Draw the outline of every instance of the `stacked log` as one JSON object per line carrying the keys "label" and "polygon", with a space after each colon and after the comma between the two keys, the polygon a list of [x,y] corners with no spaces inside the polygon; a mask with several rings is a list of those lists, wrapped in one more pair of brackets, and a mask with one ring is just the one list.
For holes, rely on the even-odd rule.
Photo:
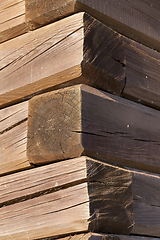
{"label": "stacked log", "polygon": [[129,1],[75,0],[60,1],[28,0],[22,1],[5,0],[0,6],[0,81],[1,85],[0,96],[0,240],[13,239],[19,240],[38,239],[81,240],[85,239],[110,240],[151,240],[160,239],[160,139],[159,135],[160,109],[160,76],[160,43],[159,2],[155,0],[153,4],[148,0]]}

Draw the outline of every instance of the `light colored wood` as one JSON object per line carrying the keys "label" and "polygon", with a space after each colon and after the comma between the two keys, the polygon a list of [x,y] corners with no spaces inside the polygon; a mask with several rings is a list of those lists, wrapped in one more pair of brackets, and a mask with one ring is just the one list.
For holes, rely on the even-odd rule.
{"label": "light colored wood", "polygon": [[[79,158],[62,161],[49,165],[25,171],[6,176],[0,178],[0,239],[12,238],[21,239],[35,239],[51,237],[55,237],[87,231],[100,232],[109,232],[115,234],[138,234],[144,236],[151,236],[160,237],[160,214],[159,210],[160,206],[159,200],[160,194],[160,176],[134,170],[129,170],[103,163],[99,161],[84,156]],[[116,236],[123,240],[128,238],[124,237]],[[103,240],[112,240],[106,236]],[[128,239],[134,240],[136,238],[129,237]]]}
{"label": "light colored wood", "polygon": [[[158,109],[160,109],[160,82],[159,78],[160,72],[160,53],[148,48],[121,35],[84,13],[79,13],[24,35],[6,43],[0,45],[0,69],[1,77],[0,82],[2,86],[0,90],[0,107],[4,107],[11,104],[21,101],[41,92],[52,90],[79,83],[84,83],[107,91]],[[104,38],[98,38],[101,34]]]}
{"label": "light colored wood", "polygon": [[14,238],[18,240],[24,239],[35,239],[42,238],[46,236],[59,235],[74,232],[86,231],[88,227],[87,221],[89,217],[89,211],[88,213],[89,206],[86,183],[59,191],[26,201],[13,205],[8,206],[1,208],[0,236],[2,240],[10,238]]}
{"label": "light colored wood", "polygon": [[158,0],[151,1],[147,0],[143,1],[143,0],[136,1],[132,0],[110,0],[106,1],[100,0],[62,0],[58,1],[50,0],[46,2],[45,0],[26,0],[26,20],[32,30],[41,26],[51,22],[69,15],[78,11],[83,11],[88,13],[97,19],[119,32],[128,37],[159,51],[160,51],[160,34],[159,13],[160,5]]}
{"label": "light colored wood", "polygon": [[[85,167],[86,157],[82,157],[80,158],[76,158],[72,160],[65,161],[62,163],[57,163],[40,167],[10,175],[6,176],[0,178],[0,189],[1,193],[0,200],[0,207],[11,202],[17,202],[24,198],[27,199],[27,197],[31,199],[36,194],[42,195],[43,193],[52,192],[60,186],[67,186],[72,185],[72,182],[82,183],[85,179],[86,182],[86,169]],[[18,185],[17,183],[18,180]]]}
{"label": "light colored wood", "polygon": [[[1,239],[13,238],[20,239],[35,239],[66,234],[91,230],[96,231],[106,231],[108,227],[112,229],[112,217],[108,219],[108,217],[116,207],[115,203],[113,208],[107,209],[107,200],[105,200],[108,194],[111,196],[106,187],[107,173],[109,178],[113,173],[118,179],[112,185],[119,196],[118,205],[118,211],[121,211],[121,216],[117,216],[118,222],[120,221],[124,227],[123,231],[116,222],[114,227],[119,231],[129,232],[127,228],[132,223],[132,217],[128,214],[131,210],[131,191],[130,187],[131,181],[129,172],[122,169],[115,168],[85,157],[77,159],[68,160],[50,165],[7,176],[0,178],[0,187],[2,192],[1,196],[0,219],[0,235]],[[119,176],[123,178],[123,183],[119,183]],[[123,186],[124,182],[128,186],[125,190]],[[129,219],[124,219],[127,213]],[[124,207],[125,203],[126,209]]]}
{"label": "light colored wood", "polygon": [[25,21],[25,1],[23,0],[14,0],[16,1],[10,0],[4,0],[0,2],[0,43],[4,42],[8,40],[16,37],[25,33],[29,31],[29,29]]}
{"label": "light colored wood", "polygon": [[[84,13],[79,13],[52,24],[31,32],[5,43],[0,45],[0,75],[1,73],[0,83],[1,87],[0,92],[0,108],[15,102],[24,100],[24,98],[30,97],[35,94],[46,90],[79,83],[86,83],[120,95],[125,83],[124,70],[119,63],[113,60],[115,66],[117,66],[117,71],[112,71],[112,67],[105,68],[108,63],[113,61],[107,59],[108,53],[110,48],[105,48],[105,38],[98,38],[102,33],[105,37],[108,32],[106,27],[91,17]],[[97,44],[97,40],[102,47],[101,50]],[[92,36],[96,31],[97,33],[94,38]]]}
{"label": "light colored wood", "polygon": [[58,90],[32,98],[29,103],[28,136],[27,152],[30,162],[37,164],[42,164],[49,162],[86,155],[113,162],[119,163],[128,166],[153,172],[160,173],[159,150],[159,142],[160,144],[159,132],[160,112],[156,110],[147,107],[110,94],[85,85],[75,86]]}
{"label": "light colored wood", "polygon": [[67,1],[61,0],[47,0],[47,2],[44,0],[39,1],[31,0],[27,0],[25,1],[26,9],[26,21],[30,29],[32,30],[40,27],[56,20],[58,20],[73,13],[75,8],[75,5],[76,1],[74,0],[65,0]]}
{"label": "light colored wood", "polygon": [[28,102],[25,102],[0,110],[0,140],[1,144],[0,145],[0,175],[1,175],[30,167],[31,166],[28,160],[28,158],[26,154],[27,134],[27,129],[28,107]]}

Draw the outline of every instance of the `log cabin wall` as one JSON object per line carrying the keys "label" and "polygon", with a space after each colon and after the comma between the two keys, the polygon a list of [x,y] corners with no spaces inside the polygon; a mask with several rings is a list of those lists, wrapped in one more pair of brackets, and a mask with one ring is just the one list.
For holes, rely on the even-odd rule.
{"label": "log cabin wall", "polygon": [[0,3],[0,157],[0,240],[6,240],[10,239],[21,240],[51,239],[72,240],[151,240],[160,239],[160,105],[160,4],[158,0],[51,0],[5,0]]}

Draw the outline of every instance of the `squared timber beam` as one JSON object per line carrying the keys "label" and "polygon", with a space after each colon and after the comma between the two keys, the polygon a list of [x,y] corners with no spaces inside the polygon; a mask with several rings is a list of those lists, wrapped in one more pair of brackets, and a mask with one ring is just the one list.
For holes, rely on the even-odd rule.
{"label": "squared timber beam", "polygon": [[6,174],[24,169],[31,168],[31,165],[27,156],[26,148],[27,146],[27,132],[28,126],[27,128],[28,110],[28,102],[22,102],[22,103],[6,108],[0,110],[0,176]]}
{"label": "squared timber beam", "polygon": [[158,111],[110,94],[85,85],[78,85],[68,88],[62,89],[34,97],[29,102],[27,147],[27,154],[31,163],[36,164],[42,164],[48,162],[66,159],[86,155],[102,159],[106,161],[112,161],[133,167],[160,173],[160,163],[159,159],[160,153],[160,139],[159,135],[160,129],[159,125],[160,119],[160,112]]}
{"label": "squared timber beam", "polygon": [[40,29],[22,36],[0,45],[0,72],[1,76],[0,81],[1,86],[0,93],[0,108],[30,97],[39,93],[79,83],[84,83],[104,90],[139,102],[160,110],[160,53],[157,52],[133,41],[121,35],[84,13],[79,13]]}
{"label": "squared timber beam", "polygon": [[23,34],[29,31],[29,28],[26,22],[25,17],[25,0],[4,0],[0,1],[0,43],[4,42]]}
{"label": "squared timber beam", "polygon": [[[85,13],[79,13],[72,16],[19,37],[11,40],[0,45],[0,102],[0,107],[4,107],[32,96],[37,93],[46,91],[57,88],[79,83],[85,83],[111,92],[120,96],[125,84],[125,75],[124,68],[120,62],[124,63],[124,56],[121,50],[122,43],[120,42],[116,44],[119,35],[113,32],[104,25]],[[109,34],[108,45],[106,45],[106,39]],[[112,67],[113,64],[116,68],[116,73]],[[119,61],[114,61],[115,57]],[[117,45],[115,49],[114,43]]]}
{"label": "squared timber beam", "polygon": [[0,110],[0,175],[16,171],[33,166],[32,164],[38,165],[65,159],[86,155],[121,164],[154,172],[160,173],[160,164],[159,157],[160,153],[159,146],[159,132],[160,112],[158,111],[110,94],[101,91],[85,85],[79,85],[54,91],[32,98],[31,100],[6,108]]}
{"label": "squared timber beam", "polygon": [[[160,195],[160,177],[156,175],[129,170],[124,169],[97,161],[84,156],[79,158],[67,160],[37,168],[6,176],[0,178],[0,189],[1,193],[0,204],[0,238],[3,240],[14,238],[17,240],[41,239],[47,237],[56,237],[74,233],[91,231],[96,232],[118,234],[137,234],[145,236],[151,236],[160,237],[160,205],[159,201]],[[124,237],[122,240],[128,239]]]}
{"label": "squared timber beam", "polygon": [[107,1],[99,0],[48,0],[47,2],[44,0],[25,0],[26,8],[26,21],[29,26],[32,30],[69,15],[81,11],[86,12],[105,24],[110,27],[128,37],[154,49],[160,51],[160,33],[159,14],[160,4],[159,0],[155,0],[152,2],[149,0],[109,0]]}

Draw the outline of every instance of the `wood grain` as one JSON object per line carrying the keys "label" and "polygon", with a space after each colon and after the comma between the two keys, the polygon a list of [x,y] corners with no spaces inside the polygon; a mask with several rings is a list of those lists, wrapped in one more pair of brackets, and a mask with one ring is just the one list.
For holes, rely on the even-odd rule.
{"label": "wood grain", "polygon": [[3,86],[0,91],[0,107],[4,107],[10,104],[21,101],[38,93],[55,89],[79,83],[84,83],[107,91],[160,110],[160,82],[159,78],[160,72],[160,53],[155,51],[129,39],[106,27],[96,20],[83,13],[79,13],[67,18],[32,32],[6,43],[0,45],[0,51],[1,55],[0,62],[0,69],[1,77],[0,82]]}
{"label": "wood grain", "polygon": [[0,148],[0,175],[1,175],[19,170],[25,169],[31,167],[28,158],[26,154],[27,133],[27,129],[28,107],[28,102],[25,102],[0,110],[0,143],[1,141]]}
{"label": "wood grain", "polygon": [[[129,232],[128,227],[132,222],[132,217],[129,213],[132,209],[131,178],[130,173],[121,169],[112,167],[93,160],[83,157],[78,159],[70,160],[23,172],[10,176],[5,176],[0,179],[2,193],[1,198],[0,219],[0,233],[1,239],[13,238],[20,239],[36,239],[40,238],[90,230],[97,231],[107,231],[115,223],[115,230],[122,232]],[[114,194],[109,192],[106,187],[107,178],[113,174],[115,175],[117,180],[112,184],[119,197],[118,203],[113,204],[113,208],[106,209],[110,201],[107,198],[109,195],[111,199]],[[115,214],[121,211],[121,215],[117,216],[116,223],[113,217],[109,217],[114,209]],[[123,175],[123,180],[121,183],[119,180]],[[126,189],[122,186],[126,184]]]}
{"label": "wood grain", "polygon": [[[114,93],[120,95],[124,87],[125,82],[124,67],[114,59],[114,54],[118,54],[122,63],[124,59],[123,52],[120,52],[121,48],[121,42],[114,51],[114,43],[118,39],[118,34],[112,34],[109,46],[105,45],[108,34],[108,28],[85,13],[79,13],[67,18],[24,35],[0,45],[0,75],[1,73],[0,83],[1,87],[0,92],[0,107],[4,107],[10,104],[23,100],[32,96],[37,93],[57,88],[79,83],[85,83]],[[112,67],[114,64],[116,67],[116,73]],[[113,56],[113,60],[110,60],[110,55]],[[99,38],[100,34],[104,37]]]}
{"label": "wood grain", "polygon": [[125,69],[126,71],[126,84],[123,91],[122,96],[126,97],[130,99],[135,100],[141,103],[145,104],[154,108],[160,109],[160,93],[158,89],[159,89],[160,85],[159,77],[160,65],[160,54],[146,47],[130,40],[126,38],[124,38],[124,47],[126,63]]}
{"label": "wood grain", "polygon": [[102,159],[105,161],[110,161],[145,170],[160,173],[160,168],[159,157],[160,151],[159,147],[160,141],[159,132],[160,112],[155,110],[127,100],[93,88],[85,85],[78,85],[44,94],[31,99],[29,103],[28,133],[27,152],[30,162],[36,164],[42,164],[49,162],[86,155]]}
{"label": "wood grain", "polygon": [[[66,234],[72,234],[86,231],[111,233],[116,234],[136,234],[160,237],[160,216],[159,212],[160,206],[159,202],[160,192],[160,177],[157,175],[149,174],[145,172],[138,172],[134,170],[128,170],[107,164],[98,161],[84,156],[79,158],[67,160],[49,165],[6,176],[0,178],[0,189],[1,193],[0,200],[0,236],[3,240],[9,238],[24,239],[37,239],[62,236]],[[122,240],[128,239],[122,236]],[[103,239],[112,240],[109,237]],[[128,237],[133,240],[136,238]]]}
{"label": "wood grain", "polygon": [[160,26],[159,22],[160,16],[159,11],[160,5],[158,0],[155,0],[151,2],[148,0],[144,1],[142,0],[138,1],[130,0],[110,0],[106,1],[100,0],[67,0],[55,1],[51,0],[47,1],[47,5],[45,0],[26,0],[26,20],[31,29],[34,29],[38,27],[42,26],[51,22],[69,15],[69,14],[74,13],[79,11],[83,11],[88,13],[108,26],[112,28],[126,36],[154,49],[160,51]]}
{"label": "wood grain", "polygon": [[4,0],[0,2],[0,43],[4,42],[23,34],[29,31],[29,28],[26,23],[25,18],[25,1],[23,0],[14,0],[16,1],[10,0]]}
{"label": "wood grain", "polygon": [[[57,239],[62,240],[154,240],[158,239],[159,240],[159,238],[146,237],[142,236],[134,236],[130,235],[130,236],[125,235],[105,234],[106,233],[102,234],[94,233],[88,232],[90,233],[85,233],[72,235],[65,237],[61,238],[57,238]],[[44,240],[46,239],[47,240],[51,240],[56,239],[52,237],[50,238],[44,238]]]}

